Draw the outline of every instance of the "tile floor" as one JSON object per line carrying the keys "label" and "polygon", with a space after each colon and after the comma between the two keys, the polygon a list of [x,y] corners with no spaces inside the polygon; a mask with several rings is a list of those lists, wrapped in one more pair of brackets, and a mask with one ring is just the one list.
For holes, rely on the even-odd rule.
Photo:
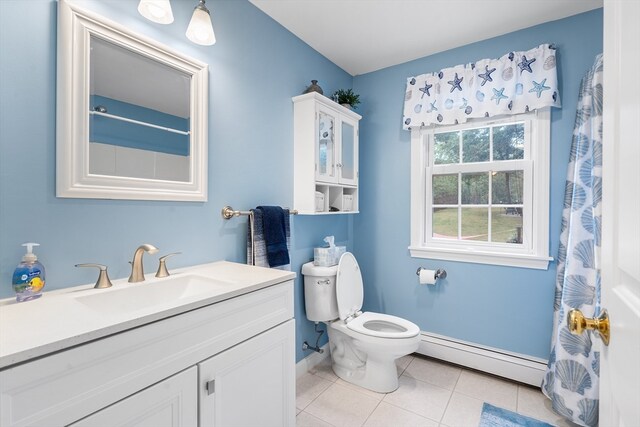
{"label": "tile floor", "polygon": [[409,355],[398,360],[399,389],[391,393],[379,394],[345,382],[333,373],[328,359],[308,373],[298,378],[296,402],[297,412],[297,427],[398,427],[402,426],[431,427],[476,427],[479,423],[483,401],[558,426],[567,427],[572,425],[551,410],[549,402],[538,389],[446,363],[419,355]]}

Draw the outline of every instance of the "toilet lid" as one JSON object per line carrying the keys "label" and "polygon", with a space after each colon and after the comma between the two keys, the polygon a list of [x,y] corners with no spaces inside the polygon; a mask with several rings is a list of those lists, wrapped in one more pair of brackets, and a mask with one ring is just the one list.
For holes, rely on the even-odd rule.
{"label": "toilet lid", "polygon": [[351,316],[362,308],[363,300],[363,282],[359,266],[353,254],[349,252],[345,252],[341,257],[339,262],[336,281],[336,293],[339,316],[341,320],[345,320],[347,317]]}

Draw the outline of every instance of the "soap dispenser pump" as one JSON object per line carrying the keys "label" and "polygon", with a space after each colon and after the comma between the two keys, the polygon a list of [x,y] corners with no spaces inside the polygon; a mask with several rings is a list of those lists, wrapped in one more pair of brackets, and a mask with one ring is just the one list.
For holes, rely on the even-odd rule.
{"label": "soap dispenser pump", "polygon": [[23,256],[22,260],[18,265],[14,271],[12,283],[14,291],[16,292],[16,298],[18,302],[26,301],[38,298],[42,295],[42,290],[45,284],[45,270],[43,265],[37,260],[37,256],[33,252],[33,246],[39,246],[39,243],[26,243],[22,244],[27,248],[27,253]]}

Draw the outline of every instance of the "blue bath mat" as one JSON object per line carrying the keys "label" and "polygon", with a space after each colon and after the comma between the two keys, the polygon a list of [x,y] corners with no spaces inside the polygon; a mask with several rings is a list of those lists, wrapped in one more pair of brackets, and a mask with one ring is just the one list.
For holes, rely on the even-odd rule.
{"label": "blue bath mat", "polygon": [[484,403],[479,427],[553,427],[552,425],[529,417],[524,416],[508,410],[494,406],[488,403]]}

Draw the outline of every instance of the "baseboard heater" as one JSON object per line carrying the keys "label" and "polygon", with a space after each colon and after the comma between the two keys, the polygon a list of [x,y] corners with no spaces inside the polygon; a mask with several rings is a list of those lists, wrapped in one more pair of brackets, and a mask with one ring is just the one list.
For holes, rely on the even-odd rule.
{"label": "baseboard heater", "polygon": [[502,350],[462,341],[439,335],[425,332],[421,332],[421,342],[417,353],[445,361],[492,374],[534,386],[539,388],[546,372],[547,360]]}

